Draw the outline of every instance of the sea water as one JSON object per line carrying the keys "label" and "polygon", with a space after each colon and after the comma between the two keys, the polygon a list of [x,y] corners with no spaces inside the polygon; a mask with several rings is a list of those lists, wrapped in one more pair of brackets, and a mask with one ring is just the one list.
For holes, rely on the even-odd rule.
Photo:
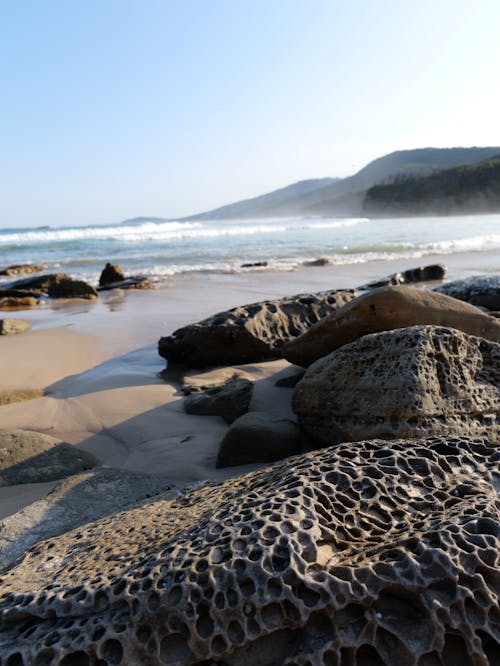
{"label": "sea water", "polygon": [[[150,221],[130,222],[112,225],[91,225],[80,227],[44,227],[24,229],[0,229],[0,269],[13,264],[42,263],[46,272],[63,272],[96,284],[101,270],[108,261],[119,264],[128,275],[141,274],[159,281],[180,273],[193,272],[229,272],[291,270],[318,257],[327,257],[332,263],[343,264],[395,259],[417,260],[431,254],[449,254],[462,252],[500,251],[500,215],[376,219],[358,218],[302,217],[282,219],[175,221]],[[245,267],[241,264],[260,264]],[[2,278],[3,283],[13,278]]]}

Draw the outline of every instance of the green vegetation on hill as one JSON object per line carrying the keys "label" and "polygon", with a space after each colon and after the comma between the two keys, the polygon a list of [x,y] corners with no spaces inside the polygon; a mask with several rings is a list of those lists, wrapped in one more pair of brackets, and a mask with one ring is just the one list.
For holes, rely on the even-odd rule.
{"label": "green vegetation on hill", "polygon": [[486,212],[500,212],[500,155],[481,162],[473,164],[467,164],[457,167],[440,171],[426,176],[414,176],[402,175],[394,179],[392,183],[375,185],[366,192],[363,209],[369,214],[383,215],[448,214]]}

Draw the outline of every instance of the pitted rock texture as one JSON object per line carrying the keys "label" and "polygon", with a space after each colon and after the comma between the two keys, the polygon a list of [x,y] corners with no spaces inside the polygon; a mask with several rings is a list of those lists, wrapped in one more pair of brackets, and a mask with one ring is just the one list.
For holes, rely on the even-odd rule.
{"label": "pitted rock texture", "polygon": [[498,444],[464,439],[438,438],[412,441],[374,441],[350,443],[304,455],[218,485],[206,485],[175,500],[158,499],[37,545],[0,578],[0,652],[2,666],[143,666],[209,664],[228,666],[384,666],[486,666],[500,663],[500,497],[500,453]]}
{"label": "pitted rock texture", "polygon": [[59,479],[93,467],[99,464],[98,460],[91,454],[51,436],[37,432],[19,429],[6,430],[0,430],[0,486],[16,485],[26,483],[34,483]]}
{"label": "pitted rock texture", "polygon": [[489,437],[493,441],[500,439],[500,344],[467,335],[456,330],[439,327],[421,326],[368,335],[335,351],[311,365],[294,390],[292,406],[304,430],[317,444],[326,446],[341,442],[371,438],[411,438],[442,434]]}
{"label": "pitted rock texture", "polygon": [[459,280],[447,283],[437,288],[436,291],[470,303],[474,305],[486,308],[490,310],[500,310],[500,275],[478,275],[463,280]]}
{"label": "pitted rock texture", "polygon": [[111,468],[99,468],[72,476],[61,481],[49,492],[47,496],[0,520],[0,568],[4,567],[35,543],[71,530],[83,524],[122,510],[131,505],[169,490],[170,486],[166,479],[159,476]]}
{"label": "pitted rock texture", "polygon": [[367,290],[384,286],[406,284],[440,280],[444,279],[446,272],[446,267],[441,264],[433,264],[422,267],[418,267],[395,273],[380,279],[358,287],[358,290]]}
{"label": "pitted rock texture", "polygon": [[307,366],[336,349],[367,334],[419,325],[430,325],[452,327],[469,334],[500,342],[500,322],[473,306],[448,296],[432,291],[403,286],[377,288],[360,296],[340,308],[332,315],[323,319],[299,337],[284,345],[281,353],[290,362],[298,365]]}
{"label": "pitted rock texture", "polygon": [[339,290],[313,294],[301,294],[296,296],[237,307],[217,314],[202,321],[179,329],[169,336],[160,338],[158,346],[159,354],[169,361],[181,362],[194,367],[245,363],[279,357],[279,349],[283,343],[301,334],[320,319],[331,314],[354,297],[353,290]]}

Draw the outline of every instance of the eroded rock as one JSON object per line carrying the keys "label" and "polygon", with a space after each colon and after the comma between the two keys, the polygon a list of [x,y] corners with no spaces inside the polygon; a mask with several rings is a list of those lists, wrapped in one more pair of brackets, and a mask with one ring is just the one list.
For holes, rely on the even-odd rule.
{"label": "eroded rock", "polygon": [[62,534],[79,526],[107,515],[121,511],[132,504],[167,491],[170,487],[166,479],[158,476],[110,468],[98,468],[91,471],[72,476],[58,483],[48,495],[0,521],[0,567],[4,567],[31,546],[39,541]]}
{"label": "eroded rock", "polygon": [[273,462],[300,452],[301,445],[300,430],[296,423],[288,419],[265,412],[252,411],[245,414],[236,420],[228,430],[221,441],[216,465],[218,468],[260,462]]}
{"label": "eroded rock", "polygon": [[48,296],[52,298],[67,298],[94,299],[98,297],[97,291],[92,286],[81,280],[74,280],[70,278],[62,278],[49,284],[48,289]]}
{"label": "eroded rock", "polygon": [[295,666],[335,664],[342,666],[494,665],[500,662],[500,635],[496,621],[500,600],[499,555],[500,523],[498,492],[500,452],[497,444],[458,438],[438,438],[412,441],[368,441],[341,445],[277,463],[272,467],[192,491],[174,500],[162,497],[36,545],[0,578],[0,639],[3,664],[159,666],[166,665],[223,664],[227,666]]}
{"label": "eroded rock", "polygon": [[0,319],[0,335],[7,335],[18,334],[26,331],[31,328],[31,323],[27,321],[20,319],[14,319],[6,318],[4,319]]}
{"label": "eroded rock", "polygon": [[227,423],[231,423],[248,411],[252,395],[253,388],[253,384],[250,380],[236,376],[234,376],[220,386],[209,388],[202,392],[193,393],[185,398],[183,404],[186,413],[198,415],[211,415],[223,417]]}
{"label": "eroded rock", "polygon": [[16,429],[12,430],[0,430],[0,486],[4,486],[55,480],[95,467],[99,462],[93,455],[51,436],[33,431]]}
{"label": "eroded rock", "polygon": [[367,290],[387,286],[394,286],[402,284],[406,285],[415,283],[442,280],[446,275],[446,267],[441,264],[435,264],[422,267],[418,267],[395,273],[385,277],[358,287],[358,290]]}
{"label": "eroded rock", "polygon": [[500,344],[464,334],[454,329],[428,326],[421,326],[368,335],[340,348],[310,366],[304,377],[294,389],[292,407],[305,431],[318,445],[327,446],[335,443],[370,438],[413,438],[441,434],[452,436],[485,436],[494,441],[500,438]]}
{"label": "eroded rock", "polygon": [[478,275],[462,280],[453,281],[437,287],[435,291],[448,295],[460,300],[491,310],[500,310],[500,275]]}
{"label": "eroded rock", "polygon": [[213,365],[229,365],[264,360],[281,356],[279,350],[283,343],[301,334],[321,318],[330,314],[354,297],[354,292],[350,290],[340,290],[314,294],[304,294],[271,301],[265,301],[235,308],[215,315],[197,323],[179,329],[169,336],[160,338],[158,346],[159,354],[170,361],[181,362],[194,367],[201,367]]}
{"label": "eroded rock", "polygon": [[367,334],[419,325],[430,325],[452,327],[471,335],[483,337],[489,340],[500,341],[500,322],[473,306],[448,296],[432,291],[403,286],[389,287],[376,289],[360,296],[345,305],[330,316],[320,321],[299,337],[282,346],[282,354],[290,362],[298,365],[307,366],[341,346]]}

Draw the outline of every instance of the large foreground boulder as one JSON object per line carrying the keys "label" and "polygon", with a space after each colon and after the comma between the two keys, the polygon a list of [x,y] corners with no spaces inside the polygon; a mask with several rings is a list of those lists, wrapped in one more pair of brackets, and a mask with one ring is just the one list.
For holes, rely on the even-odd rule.
{"label": "large foreground boulder", "polygon": [[283,346],[282,354],[290,362],[298,365],[307,366],[334,350],[367,334],[419,325],[430,325],[452,327],[469,334],[500,342],[500,322],[472,305],[464,303],[449,296],[432,291],[403,286],[378,288],[358,297],[313,326],[301,336]]}
{"label": "large foreground boulder", "polygon": [[442,434],[453,436],[485,436],[494,441],[500,438],[500,344],[469,336],[454,329],[428,326],[421,326],[368,335],[331,353],[310,366],[304,377],[297,385],[293,395],[292,406],[306,432],[317,444],[325,446],[340,442],[374,438],[411,438]]}
{"label": "large foreground boulder", "polygon": [[486,666],[500,663],[500,578],[498,574],[500,531],[498,492],[500,452],[497,444],[455,437],[411,441],[370,441],[346,444],[287,460],[268,468],[215,485],[206,485],[173,500],[163,497],[38,544],[0,578],[0,652],[3,666],[41,664],[53,666],[180,666],[218,664],[229,666],[295,666],[335,664],[339,666]]}
{"label": "large foreground boulder", "polygon": [[0,486],[16,485],[26,483],[34,483],[55,480],[89,469],[99,464],[98,460],[91,454],[51,436],[32,431],[15,429],[13,430],[0,430]]}
{"label": "large foreground boulder", "polygon": [[500,275],[478,275],[466,279],[449,282],[435,289],[436,291],[484,308],[491,310],[500,310]]}
{"label": "large foreground boulder", "polygon": [[314,294],[305,294],[247,305],[234,308],[177,330],[171,335],[160,339],[158,345],[159,354],[169,361],[181,362],[194,367],[201,367],[213,365],[227,365],[257,361],[280,357],[279,348],[287,341],[301,334],[320,319],[330,314],[353,298],[355,293],[351,290],[338,290]]}
{"label": "large foreground boulder", "polygon": [[39,541],[64,533],[86,523],[110,514],[124,510],[127,506],[157,495],[168,490],[170,486],[166,479],[154,475],[103,467],[69,477],[58,483],[46,497],[32,503],[0,521],[0,568],[4,567],[31,546]]}

